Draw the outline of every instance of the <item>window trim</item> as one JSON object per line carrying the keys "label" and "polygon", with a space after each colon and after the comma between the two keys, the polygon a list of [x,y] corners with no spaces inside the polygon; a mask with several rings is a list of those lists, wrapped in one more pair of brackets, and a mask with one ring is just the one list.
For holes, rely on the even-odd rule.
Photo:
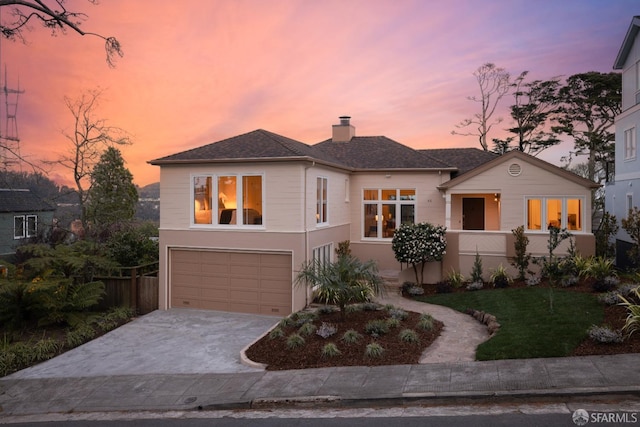
{"label": "window trim", "polygon": [[[397,188],[381,187],[376,188],[370,187],[364,187],[361,191],[361,214],[360,218],[361,224],[361,239],[366,240],[371,240],[388,241],[392,240],[393,236],[381,236],[383,229],[383,219],[381,213],[384,205],[393,205],[395,209],[394,219],[396,223],[396,230],[402,223],[402,206],[413,206],[413,224],[416,220],[418,203],[417,196],[417,189],[414,187],[395,187]],[[376,226],[376,236],[369,236],[365,219],[367,205],[372,205],[376,206]],[[377,191],[377,196],[375,200],[365,200],[365,193],[368,191]],[[383,199],[382,194],[387,191],[395,191],[395,195],[393,199]],[[411,199],[402,199],[401,191],[414,191]]]}
{"label": "window trim", "polygon": [[329,197],[328,184],[328,177],[320,175],[316,177],[316,226],[325,226],[329,224],[329,205],[328,201]]}
{"label": "window trim", "polygon": [[[547,216],[548,200],[561,200],[561,220],[560,229],[566,229],[572,233],[579,234],[588,233],[585,226],[586,212],[586,198],[582,196],[550,195],[541,196],[539,195],[524,196],[524,219],[525,231],[536,233],[546,233],[550,230],[546,220]],[[580,211],[581,219],[580,217],[581,230],[572,230],[568,228],[568,209],[567,202],[570,200],[579,200],[581,207]],[[529,209],[529,200],[540,200],[541,205],[540,209],[541,220],[540,229],[532,229],[528,227]]]}
{"label": "window trim", "polygon": [[634,161],[637,157],[637,141],[636,128],[634,127],[623,130],[623,157],[624,161]]}
{"label": "window trim", "polygon": [[[191,228],[207,228],[230,229],[249,229],[253,230],[265,228],[265,173],[231,173],[222,172],[220,173],[191,173],[189,183],[190,200],[189,219]],[[218,210],[219,202],[218,197],[219,193],[218,186],[218,178],[226,176],[232,176],[236,178],[236,204],[242,206],[244,193],[243,182],[245,177],[256,176],[261,176],[261,181],[262,219],[261,224],[220,224],[218,215],[212,214]],[[196,178],[211,178],[211,207],[212,212],[211,223],[195,223],[195,198],[194,183]],[[243,215],[236,215],[236,221],[243,221]]]}
{"label": "window trim", "polygon": [[[13,224],[13,236],[14,240],[17,240],[26,238],[26,220],[25,215],[14,215]],[[21,228],[21,234],[19,235],[16,233],[18,229],[16,220],[19,220],[21,225],[20,230]]]}

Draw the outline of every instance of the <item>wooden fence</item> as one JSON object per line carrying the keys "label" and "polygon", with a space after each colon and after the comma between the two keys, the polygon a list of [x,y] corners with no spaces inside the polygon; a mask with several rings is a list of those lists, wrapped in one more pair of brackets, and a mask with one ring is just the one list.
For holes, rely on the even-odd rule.
{"label": "wooden fence", "polygon": [[136,309],[138,314],[145,314],[158,309],[158,262],[132,267],[122,268],[114,274],[96,277],[93,279],[101,281],[105,284],[105,296],[98,306],[103,309],[108,309],[112,307],[124,306]]}

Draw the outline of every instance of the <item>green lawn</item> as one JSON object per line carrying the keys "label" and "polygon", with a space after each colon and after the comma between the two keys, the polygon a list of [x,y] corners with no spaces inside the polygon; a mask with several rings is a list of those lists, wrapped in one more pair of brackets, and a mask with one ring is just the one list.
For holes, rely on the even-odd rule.
{"label": "green lawn", "polygon": [[519,288],[474,291],[418,297],[417,300],[450,307],[464,313],[468,309],[482,310],[496,316],[501,328],[497,334],[477,348],[476,360],[508,359],[567,356],[587,335],[588,328],[593,324],[600,325],[604,315],[604,309],[593,294],[574,292],[558,289],[553,289],[553,311],[550,307],[549,300],[551,291],[547,288]]}

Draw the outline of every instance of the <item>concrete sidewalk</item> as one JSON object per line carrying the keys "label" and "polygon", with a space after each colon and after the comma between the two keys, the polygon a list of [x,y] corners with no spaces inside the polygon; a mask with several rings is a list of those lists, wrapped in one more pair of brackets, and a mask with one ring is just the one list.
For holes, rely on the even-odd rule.
{"label": "concrete sidewalk", "polygon": [[130,375],[74,378],[0,379],[0,417],[34,414],[127,411],[211,410],[217,409],[279,407],[296,405],[341,407],[446,403],[477,399],[552,398],[571,398],[583,396],[622,395],[636,399],[640,397],[640,354],[625,355],[448,363],[370,367],[348,367],[282,371],[259,371],[247,373],[216,374]]}

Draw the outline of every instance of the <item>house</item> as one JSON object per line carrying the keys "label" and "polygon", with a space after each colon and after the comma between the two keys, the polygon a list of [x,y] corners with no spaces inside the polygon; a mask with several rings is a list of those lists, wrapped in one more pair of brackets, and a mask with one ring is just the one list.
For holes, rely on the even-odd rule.
{"label": "house", "polygon": [[[613,69],[622,71],[622,111],[615,119],[615,176],[613,182],[608,182],[605,187],[605,210],[620,220],[627,217],[630,210],[638,206],[640,199],[640,158],[637,152],[638,129],[640,129],[640,16],[635,16],[632,20],[614,64]],[[627,251],[632,245],[632,241],[628,234],[621,228],[616,236],[616,263],[620,268],[629,265],[629,261],[626,255]]]}
{"label": "house", "polygon": [[446,225],[448,245],[445,261],[427,267],[426,277],[435,283],[452,267],[468,275],[476,252],[482,254],[486,270],[501,263],[505,265],[513,247],[511,230],[524,224],[531,239],[530,250],[535,254],[545,254],[550,224],[570,228],[576,236],[576,245],[586,256],[594,252],[595,242],[590,223],[591,191],[597,184],[518,151],[499,156],[473,148],[445,150],[416,150],[383,136],[357,136],[348,116],[332,127],[332,138],[312,146],[262,129],[150,161],[160,167],[160,308],[185,307],[282,315],[301,309],[311,300],[308,289],[293,285],[298,268],[310,260],[332,260],[339,242],[349,240],[352,253],[363,260],[375,259],[380,270],[401,270],[390,247],[394,231],[400,224],[424,222]]}
{"label": "house", "polygon": [[15,253],[16,248],[30,239],[45,231],[52,224],[55,206],[41,199],[27,189],[0,189],[0,255],[7,255]]}

